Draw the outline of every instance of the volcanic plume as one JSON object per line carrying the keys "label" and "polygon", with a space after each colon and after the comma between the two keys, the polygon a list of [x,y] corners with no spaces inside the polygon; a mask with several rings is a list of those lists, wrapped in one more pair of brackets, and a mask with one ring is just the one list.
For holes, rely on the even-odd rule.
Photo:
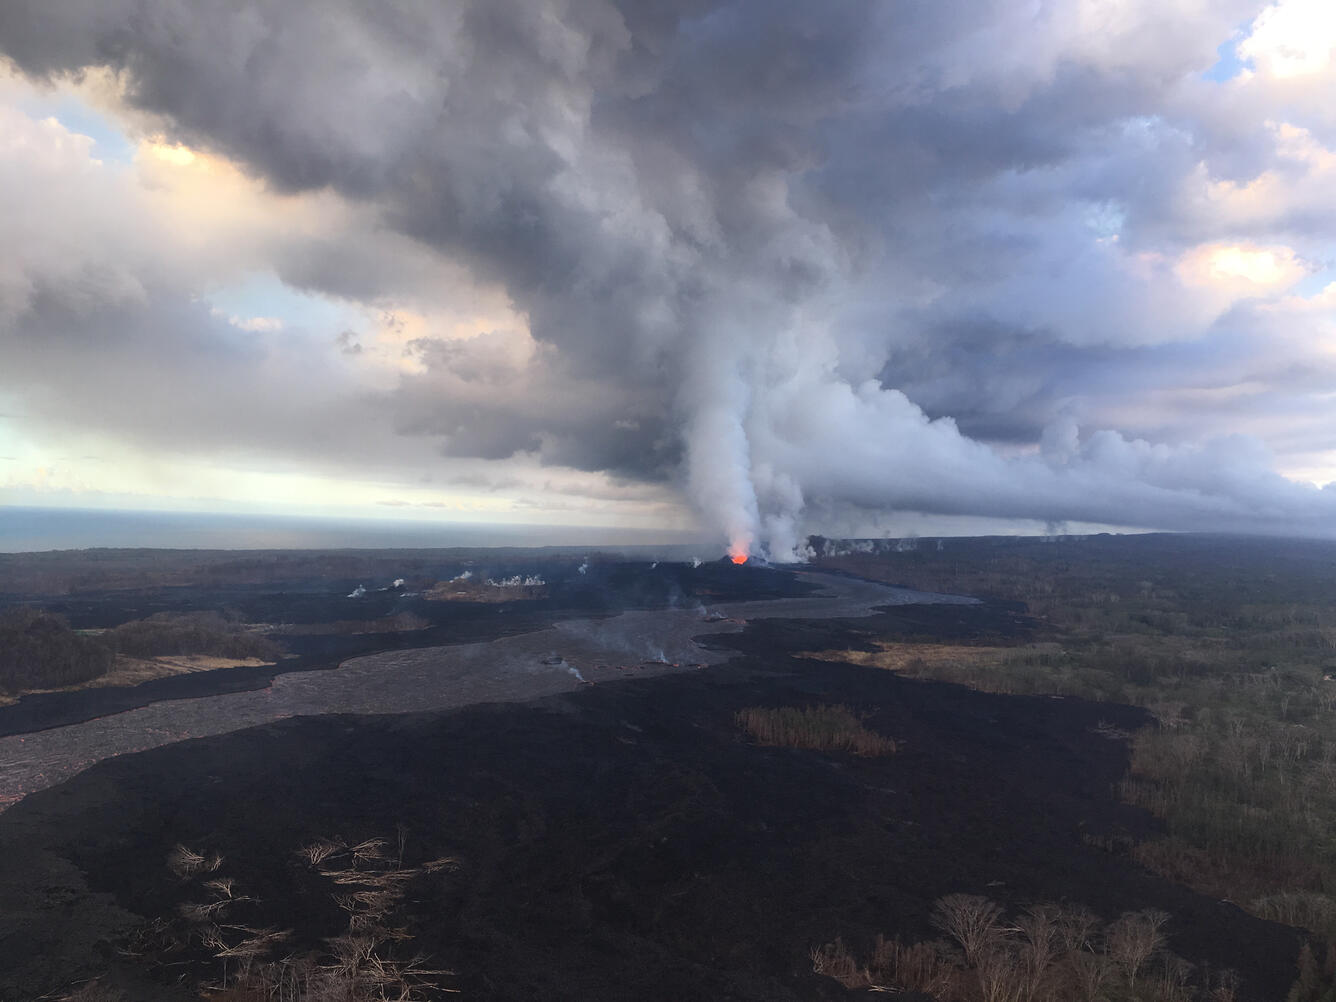
{"label": "volcanic plume", "polygon": [[[1023,526],[1101,525],[1330,534],[1336,524],[1336,491],[1315,488],[1336,451],[1330,402],[1333,209],[1326,102],[1336,69],[1321,44],[1294,57],[1307,7],[1293,0],[1213,5],[1127,0],[1098,32],[1070,5],[858,3],[494,0],[376,5],[360,0],[250,0],[200,7],[175,0],[12,0],[0,5],[0,51],[14,68],[0,99],[0,246],[24,249],[0,264],[0,395],[12,396],[33,436],[86,428],[136,455],[231,455],[262,469],[289,466],[480,495],[510,489],[536,512],[694,510],[705,527],[738,552],[800,558],[808,532],[853,535],[908,528],[904,517],[1005,520]],[[153,136],[120,167],[103,166],[116,149],[37,108],[51,86],[107,109],[98,131]],[[292,323],[233,313],[208,297],[240,276],[268,276],[283,292],[249,299],[321,301]],[[1221,63],[1226,42],[1248,73]],[[324,306],[351,303],[335,324]],[[166,470],[174,463],[105,463]]]}

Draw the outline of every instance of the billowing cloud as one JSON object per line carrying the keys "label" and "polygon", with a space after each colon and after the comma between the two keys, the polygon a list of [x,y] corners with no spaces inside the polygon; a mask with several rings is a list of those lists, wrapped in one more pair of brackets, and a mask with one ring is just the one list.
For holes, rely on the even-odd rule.
{"label": "billowing cloud", "polygon": [[1281,0],[1264,8],[1254,22],[1247,38],[1239,45],[1239,54],[1253,62],[1261,74],[1281,79],[1322,73],[1330,68],[1336,48],[1336,13],[1330,5],[1317,0]]}
{"label": "billowing cloud", "polygon": [[[1330,397],[1335,225],[1330,16],[1309,0],[1096,0],[1036,5],[957,0],[921,6],[746,0],[462,0],[458,3],[258,0],[208,8],[178,0],[14,0],[0,8],[0,46],[27,88],[88,86],[140,150],[132,165],[102,165],[78,130],[5,106],[0,155],[8,201],[0,224],[0,344],[15,363],[0,379],[34,424],[97,425],[145,448],[205,449],[318,471],[374,470],[380,478],[519,477],[532,491],[582,489],[591,505],[622,500],[659,513],[681,499],[733,546],[792,556],[804,533],[896,511],[1166,528],[1333,532],[1336,494],[1281,474],[1326,480],[1336,465]],[[259,271],[339,312],[302,323],[262,308],[240,311],[210,298]],[[1218,74],[1218,49],[1232,44],[1240,71]]]}

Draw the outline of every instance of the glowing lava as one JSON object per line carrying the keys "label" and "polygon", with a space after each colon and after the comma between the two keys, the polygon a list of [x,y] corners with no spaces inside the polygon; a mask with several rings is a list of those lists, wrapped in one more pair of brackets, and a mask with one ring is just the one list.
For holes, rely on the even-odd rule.
{"label": "glowing lava", "polygon": [[730,553],[730,560],[736,565],[742,565],[746,563],[748,559],[748,554],[744,552],[735,552]]}

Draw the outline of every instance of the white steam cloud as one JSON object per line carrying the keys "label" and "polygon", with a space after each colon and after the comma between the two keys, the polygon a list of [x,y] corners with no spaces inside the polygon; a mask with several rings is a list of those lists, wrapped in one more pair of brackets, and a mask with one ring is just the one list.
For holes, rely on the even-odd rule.
{"label": "white steam cloud", "polygon": [[[339,219],[337,234],[312,225],[229,234],[209,255],[176,253],[171,214],[130,240],[150,211],[148,196],[91,167],[88,146],[13,111],[0,138],[0,246],[26,248],[21,261],[0,257],[0,349],[18,344],[0,384],[35,416],[172,446],[227,429],[246,449],[369,464],[391,454],[455,463],[602,475],[608,494],[684,500],[735,554],[802,559],[808,534],[873,526],[887,512],[1152,528],[1331,534],[1336,528],[1336,489],[1312,486],[1336,466],[1335,357],[1328,347],[1336,312],[1333,63],[1320,46],[1292,55],[1320,3],[1126,1],[1092,33],[1088,4],[815,4],[776,0],[468,0],[380,5],[361,0],[244,0],[217,6],[175,0],[12,0],[0,5],[0,50],[29,81],[79,80],[104,67],[120,89],[104,99],[131,124],[239,166],[301,219]],[[385,335],[394,372],[281,411],[274,373],[357,372],[374,353],[374,336],[328,331],[319,368],[281,354],[299,339],[240,330],[199,306],[218,273],[275,272],[290,286],[368,308],[404,303],[421,323]],[[196,419],[168,395],[224,382],[253,404]],[[441,318],[455,288],[507,304],[507,323]],[[1218,50],[1242,25],[1254,71],[1219,81]],[[366,415],[349,443],[321,431],[351,398]],[[161,364],[179,375],[135,383]]]}

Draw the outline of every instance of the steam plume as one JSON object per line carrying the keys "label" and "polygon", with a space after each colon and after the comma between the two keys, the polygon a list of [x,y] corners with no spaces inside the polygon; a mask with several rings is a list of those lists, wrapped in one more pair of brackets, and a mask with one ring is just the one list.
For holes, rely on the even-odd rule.
{"label": "steam plume", "polygon": [[[1325,141],[1333,68],[1316,67],[1309,82],[1279,81],[1260,37],[1248,40],[1258,71],[1221,86],[1208,79],[1218,46],[1266,5],[1260,0],[1211,5],[1128,0],[1098,36],[1057,3],[1018,18],[1016,4],[812,4],[789,0],[473,0],[372,4],[362,0],[250,0],[203,6],[182,0],[12,0],[0,6],[0,49],[31,82],[70,80],[104,67],[119,90],[106,99],[125,122],[243,167],[269,194],[345,228],[250,232],[183,264],[173,259],[170,220],[133,242],[145,197],[108,173],[64,165],[71,152],[16,111],[0,124],[22,150],[50,146],[43,176],[9,162],[0,190],[0,245],[26,248],[0,285],[0,346],[21,345],[1,379],[38,420],[80,424],[166,447],[231,446],[352,464],[490,463],[605,474],[612,493],[632,487],[689,504],[732,553],[799,559],[809,531],[866,530],[887,512],[1144,527],[1331,534],[1336,494],[1277,470],[1321,470],[1335,447],[1329,391],[1336,365],[1322,349],[1336,303],[1297,284],[1324,261],[1336,228]],[[215,269],[276,272],[289,286],[380,311],[395,303],[423,318],[420,332],[387,341],[402,369],[289,406],[275,375],[307,368],[199,306]],[[460,337],[453,300],[485,295],[505,302],[517,329],[488,322]],[[368,365],[373,337],[345,332],[323,341],[330,366]],[[213,416],[179,404],[224,384],[241,388]],[[323,432],[352,398],[365,413],[347,442]]]}

